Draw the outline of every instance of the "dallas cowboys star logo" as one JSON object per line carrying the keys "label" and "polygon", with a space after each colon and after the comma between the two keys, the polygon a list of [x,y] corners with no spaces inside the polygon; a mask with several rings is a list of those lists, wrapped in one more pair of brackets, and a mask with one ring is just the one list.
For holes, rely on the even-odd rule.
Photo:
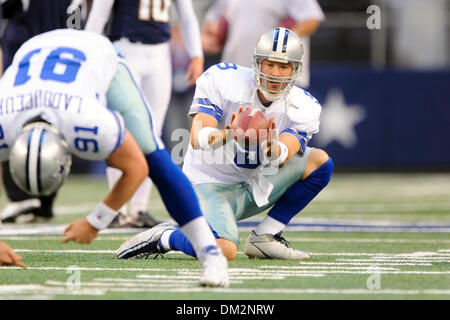
{"label": "dallas cowboys star logo", "polygon": [[366,118],[366,111],[361,105],[347,105],[345,102],[344,96],[341,90],[337,89],[332,89],[327,95],[326,100],[323,105],[321,116],[321,120],[320,131],[316,137],[319,144],[324,147],[335,141],[336,141],[346,148],[350,149],[357,144],[357,135],[355,131],[355,126]]}

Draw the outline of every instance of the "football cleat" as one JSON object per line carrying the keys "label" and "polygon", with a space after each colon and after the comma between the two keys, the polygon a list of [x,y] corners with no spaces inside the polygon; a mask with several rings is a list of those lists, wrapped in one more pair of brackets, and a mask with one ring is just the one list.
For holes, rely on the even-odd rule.
{"label": "football cleat", "polygon": [[51,221],[52,217],[47,217],[41,216],[37,214],[33,213],[29,213],[27,214],[22,214],[16,218],[15,223],[21,224],[32,223],[46,223]]}
{"label": "football cleat", "polygon": [[139,211],[137,215],[137,217],[133,217],[129,219],[129,223],[131,227],[142,228],[152,228],[160,223],[160,222],[155,219],[146,211]]}
{"label": "football cleat", "polygon": [[27,214],[40,209],[41,205],[41,201],[38,199],[31,199],[27,200],[14,202],[11,202],[7,204],[0,214],[0,217],[3,222],[14,222],[19,215]]}
{"label": "football cleat", "polygon": [[120,259],[141,258],[145,257],[148,258],[152,254],[162,254],[166,252],[159,248],[158,242],[164,232],[170,230],[176,230],[176,226],[170,223],[164,222],[146,231],[139,233],[127,240],[120,246],[116,252],[117,257]]}
{"label": "football cleat", "polygon": [[128,221],[127,222],[127,217],[121,212],[120,211],[108,226],[107,228],[130,228],[132,227]]}
{"label": "football cleat", "polygon": [[207,287],[229,287],[229,278],[227,268],[227,259],[223,255],[221,249],[217,246],[209,246],[203,250],[198,256],[198,260],[201,262],[202,268],[202,275],[199,281],[199,285]]}
{"label": "football cleat", "polygon": [[279,234],[275,235],[267,234],[257,235],[253,230],[245,242],[244,252],[249,258],[272,259],[306,260],[311,258],[311,254],[297,250],[290,247],[288,241]]}

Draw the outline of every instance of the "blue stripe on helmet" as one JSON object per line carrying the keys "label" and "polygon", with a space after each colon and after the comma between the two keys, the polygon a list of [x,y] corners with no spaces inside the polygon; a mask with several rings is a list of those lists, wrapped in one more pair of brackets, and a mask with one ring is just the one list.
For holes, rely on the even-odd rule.
{"label": "blue stripe on helmet", "polygon": [[42,189],[41,180],[40,169],[41,171],[41,161],[40,157],[42,144],[44,137],[44,136],[46,133],[46,131],[42,129],[41,134],[39,141],[38,153],[37,162],[37,179],[38,193],[40,193]]}
{"label": "blue stripe on helmet", "polygon": [[30,148],[31,140],[33,133],[34,129],[32,130],[31,130],[28,136],[27,147],[27,155],[25,168],[26,180],[26,189],[29,190],[30,190],[29,173]]}
{"label": "blue stripe on helmet", "polygon": [[274,34],[273,44],[273,48],[272,51],[276,51],[277,49],[278,41],[279,33],[280,29],[278,28],[276,28]]}
{"label": "blue stripe on helmet", "polygon": [[283,41],[282,52],[285,53],[287,49],[287,45],[289,33],[289,30],[287,29],[285,29],[284,39]]}

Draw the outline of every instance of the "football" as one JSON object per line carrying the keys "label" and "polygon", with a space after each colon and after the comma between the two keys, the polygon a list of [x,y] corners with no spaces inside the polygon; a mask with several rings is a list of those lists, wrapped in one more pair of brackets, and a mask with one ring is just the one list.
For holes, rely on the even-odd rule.
{"label": "football", "polygon": [[232,128],[235,129],[235,138],[238,139],[243,136],[245,139],[246,144],[250,141],[258,141],[260,137],[260,134],[264,132],[260,129],[268,129],[268,121],[265,116],[264,112],[260,110],[248,108],[236,116],[232,124]]}

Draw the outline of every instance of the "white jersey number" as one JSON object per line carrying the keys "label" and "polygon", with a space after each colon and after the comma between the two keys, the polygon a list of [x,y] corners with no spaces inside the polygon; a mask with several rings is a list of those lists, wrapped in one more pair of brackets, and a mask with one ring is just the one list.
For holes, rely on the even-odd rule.
{"label": "white jersey number", "polygon": [[165,22],[165,23],[169,22],[170,13],[169,10],[171,4],[171,0],[139,0],[138,16],[139,20],[153,20],[157,22]]}

